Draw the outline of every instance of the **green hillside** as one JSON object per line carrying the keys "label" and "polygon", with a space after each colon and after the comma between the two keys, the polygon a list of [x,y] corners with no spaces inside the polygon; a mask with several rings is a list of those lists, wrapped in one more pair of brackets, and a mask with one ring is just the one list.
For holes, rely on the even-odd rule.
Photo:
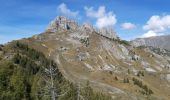
{"label": "green hillside", "polygon": [[62,75],[58,69],[57,64],[55,63],[51,60],[47,58],[40,52],[27,46],[29,45],[27,45],[16,41],[8,44],[4,46],[0,46],[0,100],[53,100],[75,100],[79,99],[90,100],[110,100],[111,98],[99,92],[94,91],[90,86],[90,85],[87,81],[87,84],[74,84],[66,80]]}

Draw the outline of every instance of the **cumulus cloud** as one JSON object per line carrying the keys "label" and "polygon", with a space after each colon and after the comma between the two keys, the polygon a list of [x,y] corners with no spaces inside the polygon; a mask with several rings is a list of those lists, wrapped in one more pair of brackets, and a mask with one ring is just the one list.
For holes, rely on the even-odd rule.
{"label": "cumulus cloud", "polygon": [[111,26],[115,25],[116,23],[116,19],[115,15],[112,15],[112,13],[109,13],[108,15],[98,18],[96,24],[97,27],[100,28]]}
{"label": "cumulus cloud", "polygon": [[137,27],[136,26],[136,25],[128,22],[126,23],[124,23],[120,26],[125,30],[131,30]]}
{"label": "cumulus cloud", "polygon": [[151,30],[147,32],[142,35],[141,37],[144,38],[152,37],[156,36],[165,35],[162,33],[157,33]]}
{"label": "cumulus cloud", "polygon": [[86,15],[89,17],[93,17],[97,18],[102,17],[104,16],[106,11],[105,12],[105,7],[104,6],[100,6],[98,9],[98,11],[95,11],[93,7],[88,8],[88,7],[83,8],[86,10]]}
{"label": "cumulus cloud", "polygon": [[110,27],[114,26],[116,23],[117,22],[116,15],[112,14],[114,13],[110,11],[111,12],[106,12],[105,7],[106,6],[101,6],[97,9],[99,10],[94,10],[94,8],[92,7],[88,7],[90,8],[86,7],[84,8],[86,12],[86,16],[94,18],[96,18],[97,21],[96,22],[95,26],[99,28]]}
{"label": "cumulus cloud", "polygon": [[156,15],[152,16],[151,16],[149,20],[147,22],[143,27],[143,30],[148,31],[141,36],[143,37],[149,37],[156,36],[165,35],[162,33],[166,33],[169,28],[170,30],[170,15],[161,16]]}
{"label": "cumulus cloud", "polygon": [[153,31],[149,31],[145,33],[141,36],[141,37],[145,38],[154,36],[158,36],[156,35],[158,34]]}
{"label": "cumulus cloud", "polygon": [[168,29],[170,28],[170,15],[162,16],[163,17],[156,15],[152,16],[147,22],[146,25],[143,26],[143,29],[146,30],[153,30],[155,32],[164,32]]}
{"label": "cumulus cloud", "polygon": [[79,11],[71,11],[67,6],[65,3],[61,3],[63,4],[60,4],[57,8],[59,12],[67,16],[74,17],[76,17],[78,15]]}

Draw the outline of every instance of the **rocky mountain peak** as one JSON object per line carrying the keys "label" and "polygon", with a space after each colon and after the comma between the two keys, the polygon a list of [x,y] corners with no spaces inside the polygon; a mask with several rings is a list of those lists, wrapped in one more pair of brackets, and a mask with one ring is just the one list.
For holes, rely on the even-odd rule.
{"label": "rocky mountain peak", "polygon": [[78,23],[73,20],[66,18],[68,17],[61,16],[56,17],[53,21],[51,21],[47,29],[48,30],[56,32],[55,31],[69,30],[73,30],[78,28]]}
{"label": "rocky mountain peak", "polygon": [[115,34],[117,33],[111,28],[109,28],[105,27],[107,28],[97,29],[97,28],[95,29],[91,23],[87,22],[85,23],[81,26],[79,26],[78,22],[75,21],[63,16],[59,16],[57,17],[52,21],[50,23],[47,29],[47,30],[52,32],[63,31],[74,30],[78,30],[83,33],[90,33],[95,32],[101,35],[105,36],[109,38],[113,38],[117,39],[119,37]]}
{"label": "rocky mountain peak", "polygon": [[[55,61],[61,72],[65,78],[72,82],[82,82],[89,81],[94,88],[99,89],[107,93],[112,95],[119,100],[137,100],[139,96],[141,100],[146,100],[146,96],[158,96],[151,100],[169,100],[169,96],[170,87],[166,87],[170,82],[170,51],[157,48],[147,47],[136,47],[129,44],[129,42],[119,39],[114,39],[117,38],[116,32],[113,29],[108,27],[100,29],[96,29],[90,23],[86,23],[80,26],[73,20],[68,19],[62,16],[60,16],[53,20],[50,24],[47,31],[41,34],[28,39],[24,39],[21,41],[43,53],[49,58]],[[163,43],[166,39],[168,41],[167,35],[166,38],[167,39],[158,37],[160,41],[153,40],[153,44]],[[3,58],[10,58],[9,53],[6,53]],[[168,99],[159,99],[159,97],[167,97]],[[0,51],[0,57],[5,53]],[[119,99],[121,95],[124,98]],[[167,47],[167,43],[165,46]],[[159,81],[161,84],[160,86]]]}

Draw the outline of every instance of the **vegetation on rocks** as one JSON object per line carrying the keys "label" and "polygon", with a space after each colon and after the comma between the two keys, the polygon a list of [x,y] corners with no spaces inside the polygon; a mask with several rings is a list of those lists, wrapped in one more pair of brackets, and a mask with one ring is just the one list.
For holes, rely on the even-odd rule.
{"label": "vegetation on rocks", "polygon": [[81,38],[80,41],[81,43],[85,44],[86,48],[89,44],[89,38],[88,37],[86,38]]}
{"label": "vegetation on rocks", "polygon": [[144,76],[144,72],[143,71],[139,71],[137,74],[138,77],[143,76]]}

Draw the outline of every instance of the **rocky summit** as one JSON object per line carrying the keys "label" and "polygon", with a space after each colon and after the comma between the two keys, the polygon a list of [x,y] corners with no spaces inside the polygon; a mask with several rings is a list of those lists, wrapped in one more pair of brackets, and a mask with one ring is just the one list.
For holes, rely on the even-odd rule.
{"label": "rocky summit", "polygon": [[164,52],[158,48],[150,47],[136,47],[129,42],[124,40],[119,39],[119,38],[113,30],[108,28],[96,29],[90,23],[86,23],[81,26],[75,21],[62,16],[59,16],[50,23],[46,31],[40,34],[27,39],[18,40],[20,42],[26,44],[30,47],[43,53],[48,58],[54,60],[65,79],[75,84],[80,83],[82,84],[88,81],[92,88],[97,91],[101,91],[106,94],[110,96],[114,100],[169,100],[170,96],[170,57],[168,51]]}
{"label": "rocky summit", "polygon": [[47,29],[51,31],[67,30],[74,30],[78,28],[78,25],[75,21],[67,19],[67,18],[63,16],[60,16],[55,19],[55,20],[51,22]]}
{"label": "rocky summit", "polygon": [[85,23],[81,26],[79,26],[77,22],[73,20],[67,18],[63,16],[59,16],[55,18],[49,25],[47,29],[47,31],[55,32],[60,31],[68,31],[70,30],[74,31],[89,32],[87,33],[97,32],[97,33],[105,36],[111,38],[115,38],[116,40],[117,36],[113,29],[112,28],[108,28],[96,29],[89,23]]}

